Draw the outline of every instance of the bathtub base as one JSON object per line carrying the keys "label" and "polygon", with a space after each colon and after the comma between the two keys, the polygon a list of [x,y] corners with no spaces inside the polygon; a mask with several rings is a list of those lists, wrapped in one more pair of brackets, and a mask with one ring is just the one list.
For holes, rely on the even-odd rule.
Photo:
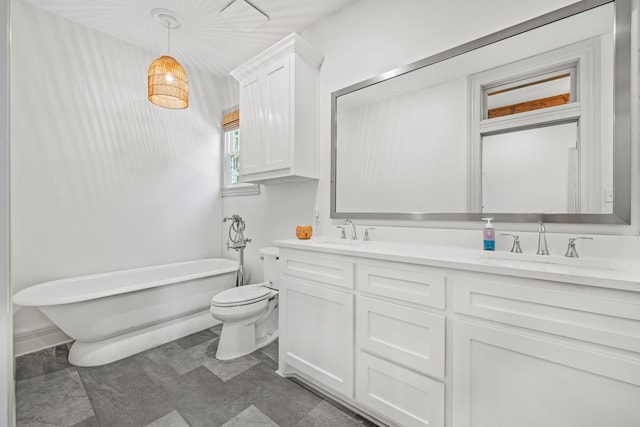
{"label": "bathtub base", "polygon": [[93,342],[85,342],[75,341],[69,352],[69,362],[73,365],[83,367],[99,366],[117,361],[135,354],[180,338],[217,325],[221,322],[212,317],[207,310],[155,325],[101,341]]}

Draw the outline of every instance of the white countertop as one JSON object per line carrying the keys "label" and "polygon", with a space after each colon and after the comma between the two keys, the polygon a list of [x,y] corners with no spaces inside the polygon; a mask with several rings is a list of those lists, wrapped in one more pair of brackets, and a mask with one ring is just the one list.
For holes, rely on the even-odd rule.
{"label": "white countertop", "polygon": [[290,239],[273,242],[277,247],[312,251],[324,253],[410,263],[462,270],[579,284],[640,292],[640,260],[590,257],[572,258],[560,256],[545,256],[533,254],[519,254],[502,251],[486,251],[464,248],[431,245],[419,243],[406,243],[375,241],[369,242],[344,240],[321,237],[306,240]]}

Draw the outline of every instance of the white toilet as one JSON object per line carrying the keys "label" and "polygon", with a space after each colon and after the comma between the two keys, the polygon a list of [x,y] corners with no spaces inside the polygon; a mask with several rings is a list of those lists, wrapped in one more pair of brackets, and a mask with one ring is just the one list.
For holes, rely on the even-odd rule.
{"label": "white toilet", "polygon": [[278,286],[276,282],[278,273],[278,248],[269,247],[260,249],[261,257],[263,261],[264,282],[262,283],[235,287],[221,292],[213,297],[210,308],[210,312],[214,318],[222,321],[223,325],[216,356],[220,360],[230,360],[248,354],[274,341],[278,336]]}

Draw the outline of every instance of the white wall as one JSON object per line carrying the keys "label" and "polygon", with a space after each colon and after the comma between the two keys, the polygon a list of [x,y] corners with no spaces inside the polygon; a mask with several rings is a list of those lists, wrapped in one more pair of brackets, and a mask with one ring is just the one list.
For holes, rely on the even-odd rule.
{"label": "white wall", "polygon": [[[468,158],[467,128],[464,121],[467,115],[467,78],[455,78],[448,81],[414,92],[394,97],[342,112],[338,116],[337,140],[348,142],[337,147],[338,166],[336,176],[340,184],[336,199],[337,210],[344,212],[387,212],[392,209],[401,212],[467,212],[467,163],[460,160]],[[403,185],[411,181],[416,185]]]}
{"label": "white wall", "polygon": [[[151,104],[146,100],[147,68],[157,55],[16,0],[12,11],[11,102],[11,224],[12,284],[14,293],[25,287],[60,278],[220,255],[221,230],[220,165],[220,119],[226,93],[217,80],[197,70],[186,68],[190,86],[190,107],[185,110],[167,110]],[[14,315],[15,335],[20,336],[52,326],[36,309],[22,308]]]}
{"label": "white wall", "polygon": [[484,212],[521,212],[525,213],[538,211],[551,213],[558,212],[581,212],[578,207],[576,190],[577,186],[578,164],[577,138],[578,127],[576,122],[571,122],[498,134],[484,136],[482,140],[482,206]]}
{"label": "white wall", "polygon": [[[245,250],[245,283],[256,283],[262,281],[263,277],[259,249],[263,247],[272,246],[274,240],[295,238],[295,225],[317,225],[313,220],[313,211],[317,193],[317,180],[262,185],[260,195],[230,197],[224,197],[223,202],[223,212],[225,217],[234,214],[240,214],[246,223],[245,237],[252,239]],[[237,259],[237,252],[226,250],[226,243],[229,224],[225,222],[222,226],[223,238],[223,257]],[[314,226],[314,234],[323,232]]]}
{"label": "white wall", "polygon": [[[319,79],[319,114],[320,178],[316,188],[312,185],[302,188],[302,184],[288,184],[288,190],[280,190],[281,184],[265,186],[266,192],[277,191],[281,195],[277,207],[263,194],[246,203],[247,216],[255,214],[249,223],[252,228],[263,230],[253,244],[255,248],[271,244],[272,239],[293,237],[291,228],[298,222],[311,222],[314,209],[320,210],[320,222],[313,222],[316,227],[315,234],[338,235],[334,225],[340,221],[332,221],[329,216],[330,202],[330,177],[331,93],[371,77],[545,13],[573,3],[575,0],[543,0],[535,2],[515,2],[508,0],[495,0],[480,2],[459,0],[435,3],[422,0],[369,0],[356,3],[351,7],[321,21],[301,32],[302,36],[324,54]],[[551,224],[547,225],[549,247],[555,254],[564,253],[568,235],[582,234],[598,235],[596,243],[581,243],[582,254],[627,257],[640,256],[640,240],[636,236],[640,227],[639,212],[638,170],[640,166],[637,149],[638,127],[634,122],[633,193],[632,226],[610,226],[567,224]],[[356,221],[357,225],[372,224],[376,226],[371,238],[381,240],[416,241],[481,248],[483,223],[408,223],[384,221]],[[498,232],[516,231],[520,234],[524,251],[535,252],[537,237],[535,224],[496,224]],[[245,202],[225,198],[223,202],[225,215],[242,206]],[[498,249],[509,249],[509,242],[498,239]],[[305,198],[311,190],[317,193],[316,201]],[[631,117],[637,117],[637,97],[633,97],[635,111]],[[637,82],[633,81],[632,91],[637,94]],[[634,68],[637,73],[637,55],[634,55]]]}

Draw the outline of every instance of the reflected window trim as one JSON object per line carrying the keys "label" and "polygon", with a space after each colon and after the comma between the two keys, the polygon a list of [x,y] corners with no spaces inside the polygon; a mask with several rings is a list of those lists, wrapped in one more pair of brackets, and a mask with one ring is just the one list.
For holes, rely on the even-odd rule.
{"label": "reflected window trim", "polygon": [[[576,63],[565,68],[543,73],[537,72],[533,75],[511,80],[506,83],[483,87],[483,119],[494,119],[500,117],[562,105],[572,102],[576,102],[578,98],[576,81],[578,73],[578,64]],[[513,97],[517,92],[526,94],[519,101],[514,101],[509,104],[491,106],[491,97],[509,94]],[[545,87],[555,83],[557,87],[559,82],[568,78],[568,88],[561,91],[556,87],[556,91],[550,92]]]}
{"label": "reflected window trim", "polygon": [[[600,47],[601,39],[596,37],[529,58],[469,76],[469,180],[468,209],[473,212],[482,212],[482,140],[483,136],[564,122],[579,121],[580,146],[581,154],[578,168],[583,188],[602,187],[600,160],[602,155],[595,148],[596,135],[600,135],[600,122],[601,94],[597,84],[600,80],[601,56]],[[574,67],[577,73],[574,79],[576,87],[573,91],[576,101],[557,106],[489,119],[484,118],[486,101],[486,89],[498,87],[537,75],[540,76]],[[590,199],[590,195],[582,191],[579,197],[588,207],[597,202]],[[595,168],[599,173],[592,173]]]}

